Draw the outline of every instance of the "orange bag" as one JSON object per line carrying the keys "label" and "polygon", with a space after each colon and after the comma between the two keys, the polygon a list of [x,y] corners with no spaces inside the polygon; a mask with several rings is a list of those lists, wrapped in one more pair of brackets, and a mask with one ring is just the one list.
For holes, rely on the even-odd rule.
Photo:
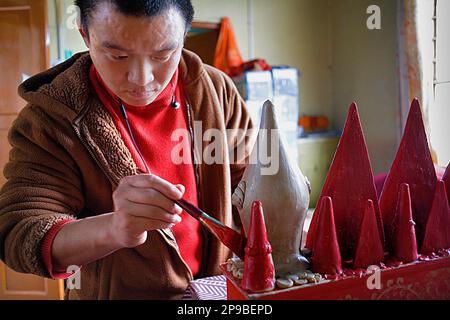
{"label": "orange bag", "polygon": [[239,72],[240,68],[243,64],[243,60],[241,54],[239,50],[236,42],[235,35],[232,28],[231,23],[228,17],[224,17],[221,22],[221,26],[217,44],[216,47],[213,66],[232,76]]}

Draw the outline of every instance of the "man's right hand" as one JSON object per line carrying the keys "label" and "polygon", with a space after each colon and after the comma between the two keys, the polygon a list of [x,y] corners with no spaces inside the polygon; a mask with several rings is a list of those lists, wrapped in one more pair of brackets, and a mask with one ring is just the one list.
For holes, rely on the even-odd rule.
{"label": "man's right hand", "polygon": [[181,199],[184,193],[184,186],[180,185],[174,185],[167,181],[155,175],[143,174],[140,175],[128,176],[122,179],[119,184],[113,195],[114,211],[112,215],[110,224],[111,232],[118,246],[131,248],[143,244],[147,238],[147,231],[172,227],[182,221],[180,216],[182,209],[172,201]]}

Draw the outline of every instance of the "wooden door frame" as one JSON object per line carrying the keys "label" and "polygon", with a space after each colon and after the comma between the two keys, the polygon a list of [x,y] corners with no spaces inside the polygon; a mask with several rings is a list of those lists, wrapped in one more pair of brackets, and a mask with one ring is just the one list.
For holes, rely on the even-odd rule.
{"label": "wooden door frame", "polygon": [[[50,49],[48,15],[48,4],[47,0],[0,0],[0,13],[11,11],[21,11],[25,10],[30,11],[29,20],[31,39],[32,43],[31,48],[36,48],[37,52],[30,52],[29,54],[32,61],[33,68],[33,73],[42,72],[50,67]],[[56,297],[61,300],[64,299],[64,283],[61,279],[56,281],[48,279],[43,279],[43,291],[30,291],[25,290],[21,291],[8,290],[7,285],[7,274],[12,270],[2,262],[0,265],[0,277],[1,292],[7,295],[2,299],[26,299],[30,296],[34,299],[49,299],[49,297]],[[1,115],[5,118],[17,117],[17,113],[9,113],[8,111]],[[7,124],[8,121],[0,122],[0,130],[8,130]],[[30,275],[24,275],[25,280]],[[36,43],[36,41],[43,41],[43,43]],[[39,14],[31,14],[34,12],[39,12]],[[50,281],[54,281],[50,285]]]}

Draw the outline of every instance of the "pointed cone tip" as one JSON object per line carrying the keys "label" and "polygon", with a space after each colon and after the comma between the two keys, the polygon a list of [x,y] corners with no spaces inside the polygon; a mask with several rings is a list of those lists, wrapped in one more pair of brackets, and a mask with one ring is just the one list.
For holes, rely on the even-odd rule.
{"label": "pointed cone tip", "polygon": [[350,118],[350,116],[354,117],[358,117],[359,119],[359,113],[358,109],[357,104],[356,102],[352,102],[350,106],[349,105],[348,114],[348,118]]}
{"label": "pointed cone tip", "polygon": [[443,180],[448,179],[450,179],[450,163],[449,163],[446,168],[445,172],[443,176]]}
{"label": "pointed cone tip", "polygon": [[436,192],[440,192],[444,191],[444,194],[446,190],[445,189],[445,181],[440,179],[438,179],[436,187]]}
{"label": "pointed cone tip", "polygon": [[[371,199],[367,199],[363,219],[360,227],[358,240],[355,254],[354,267],[357,268],[365,268],[371,265],[380,263],[384,257],[384,253],[383,246],[377,223],[376,215],[373,201]],[[375,237],[377,233],[379,237]]]}
{"label": "pointed cone tip", "polygon": [[[450,183],[450,162],[447,166],[445,171],[442,177],[442,180],[447,183]],[[448,190],[446,191],[450,193],[450,190]]]}
{"label": "pointed cone tip", "polygon": [[447,198],[450,205],[450,163],[447,167],[445,172],[442,178],[442,180],[444,183],[447,195]]}
{"label": "pointed cone tip", "polygon": [[328,274],[340,274],[342,271],[342,267],[341,256],[339,248],[335,226],[333,210],[332,198],[328,196],[325,196],[320,199],[320,208],[318,222],[320,228],[317,232],[315,240],[312,247],[312,265],[313,271]]}
{"label": "pointed cone tip", "polygon": [[397,230],[395,235],[396,239],[396,242],[394,246],[395,250],[395,257],[405,263],[410,263],[418,259],[416,234],[415,229],[415,224],[413,220],[412,212],[410,191],[409,184],[403,183],[400,186],[397,207]]}
{"label": "pointed cone tip", "polygon": [[[355,130],[362,133],[362,129],[359,112],[358,109],[356,102],[353,102],[349,107],[346,121],[344,126],[344,130],[342,131],[346,132],[350,130]],[[344,132],[343,135],[344,137]]]}
{"label": "pointed cone tip", "polygon": [[278,129],[277,123],[276,116],[273,103],[269,100],[266,100],[263,105],[261,115],[260,129]]}
{"label": "pointed cone tip", "polygon": [[[397,202],[398,217],[399,221],[398,220],[397,224],[403,223],[405,221],[409,221],[409,219],[413,219],[412,218],[411,195],[410,192],[409,184],[405,183],[400,184],[399,192]],[[404,217],[406,216],[407,218]]]}
{"label": "pointed cone tip", "polygon": [[409,192],[409,184],[407,183],[401,183],[400,186],[400,190],[404,190],[404,191],[408,190]]}
{"label": "pointed cone tip", "polygon": [[268,100],[264,101],[263,106],[263,108],[272,108],[274,107],[272,101],[270,99],[266,99]]}
{"label": "pointed cone tip", "polygon": [[254,200],[252,204],[249,230],[248,241],[249,244],[254,245],[264,244],[268,242],[267,233],[264,217],[262,202],[258,200]]}
{"label": "pointed cone tip", "polygon": [[416,97],[412,100],[411,104],[411,108],[413,106],[415,107],[419,106],[420,108],[420,102],[418,98]]}
{"label": "pointed cone tip", "polygon": [[419,121],[423,122],[422,118],[422,112],[419,100],[416,98],[412,100],[409,112],[408,119],[413,115],[419,117],[417,118],[422,119]]}
{"label": "pointed cone tip", "polygon": [[332,211],[333,209],[332,198],[329,196],[323,196],[321,200],[322,204],[321,206],[321,210]]}
{"label": "pointed cone tip", "polygon": [[262,111],[262,115],[273,115],[275,113],[274,106],[271,100],[266,100],[263,104]]}
{"label": "pointed cone tip", "polygon": [[450,224],[450,217],[449,212],[450,210],[448,200],[446,193],[445,182],[442,180],[438,180],[437,183],[431,207],[425,229],[423,241],[420,252],[426,254],[431,254],[440,249],[444,249],[450,247],[450,233],[448,227]]}
{"label": "pointed cone tip", "polygon": [[408,201],[410,202],[410,189],[409,184],[405,183],[401,183],[400,185],[399,192],[399,200],[400,202],[400,198],[403,202],[407,198],[409,199]]}
{"label": "pointed cone tip", "polygon": [[318,220],[322,220],[324,222],[330,223],[334,226],[335,226],[334,215],[333,201],[331,197],[329,196],[323,196],[320,200],[320,210],[318,213],[319,215]]}
{"label": "pointed cone tip", "polygon": [[254,200],[252,203],[252,209],[257,210],[262,210],[262,202],[259,200]]}

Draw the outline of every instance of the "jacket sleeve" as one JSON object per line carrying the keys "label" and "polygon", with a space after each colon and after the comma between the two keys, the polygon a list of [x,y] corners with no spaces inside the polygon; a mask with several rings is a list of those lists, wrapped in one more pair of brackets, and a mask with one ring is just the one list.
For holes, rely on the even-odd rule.
{"label": "jacket sleeve", "polygon": [[41,242],[47,231],[51,229],[53,225],[63,220],[74,219],[84,206],[84,200],[81,189],[81,180],[78,168],[70,154],[70,149],[73,145],[73,138],[67,128],[63,130],[64,124],[45,114],[39,106],[27,105],[22,111],[14,122],[9,132],[8,138],[12,148],[9,155],[9,160],[4,169],[4,175],[7,181],[0,190],[0,258],[11,268],[19,272],[35,274],[41,276],[50,277],[41,255]]}

